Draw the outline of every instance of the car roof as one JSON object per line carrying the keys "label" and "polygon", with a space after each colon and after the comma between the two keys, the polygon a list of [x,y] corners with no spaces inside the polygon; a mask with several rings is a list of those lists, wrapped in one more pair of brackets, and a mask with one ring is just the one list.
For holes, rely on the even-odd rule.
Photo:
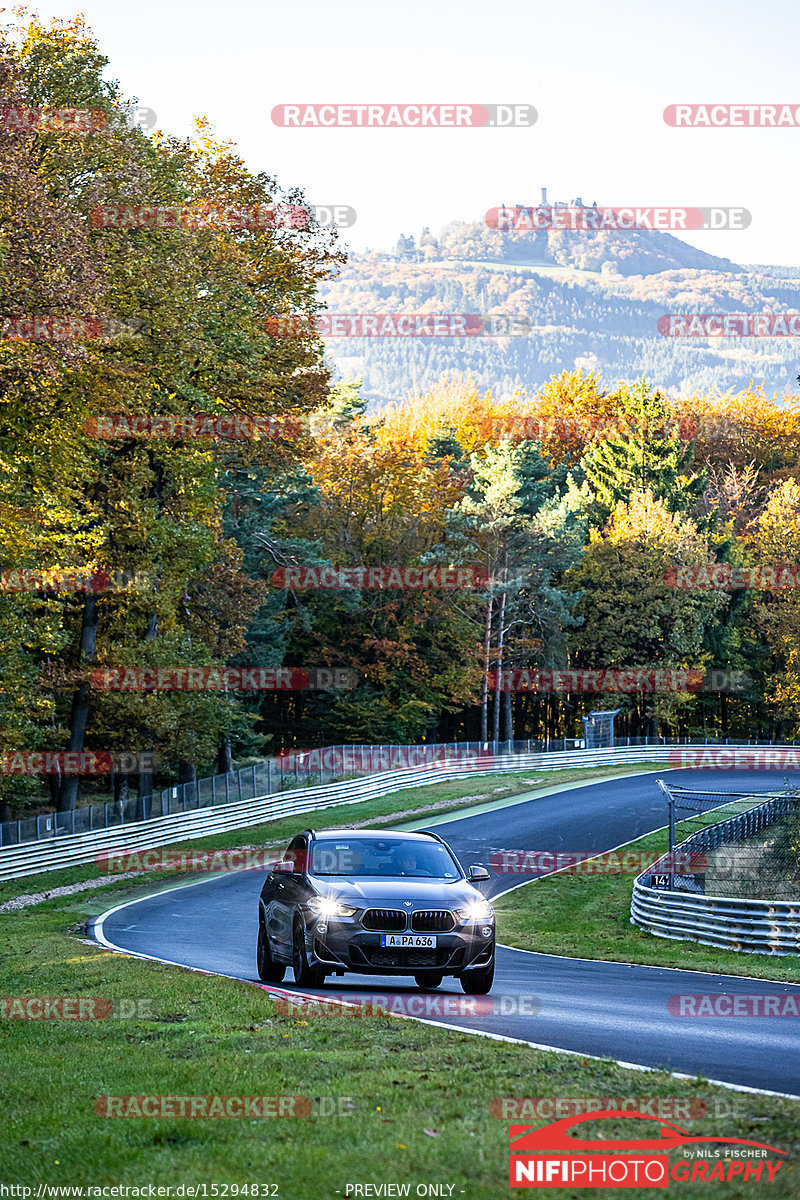
{"label": "car roof", "polygon": [[315,831],[314,841],[338,839],[345,837],[358,837],[359,839],[382,840],[389,838],[402,838],[403,840],[436,841],[440,840],[435,834],[426,832],[414,832],[402,830],[383,830],[340,829],[332,830]]}

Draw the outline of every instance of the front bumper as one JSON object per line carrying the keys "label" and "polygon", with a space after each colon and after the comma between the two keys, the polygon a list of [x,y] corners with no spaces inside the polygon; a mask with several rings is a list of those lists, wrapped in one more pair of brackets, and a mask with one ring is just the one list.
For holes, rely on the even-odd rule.
{"label": "front bumper", "polygon": [[[412,975],[427,972],[446,975],[459,975],[465,970],[487,966],[492,960],[495,949],[495,933],[493,924],[491,936],[481,934],[483,924],[465,926],[447,933],[436,933],[436,948],[403,948],[381,947],[381,933],[364,930],[360,926],[342,921],[320,920],[312,917],[306,921],[306,948],[309,961],[330,970],[342,970],[369,975]],[[321,924],[326,927],[323,933],[317,928]]]}

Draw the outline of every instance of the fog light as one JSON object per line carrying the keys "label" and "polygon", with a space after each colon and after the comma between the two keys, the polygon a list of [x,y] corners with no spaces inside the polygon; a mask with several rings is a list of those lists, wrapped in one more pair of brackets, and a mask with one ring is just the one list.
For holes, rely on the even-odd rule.
{"label": "fog light", "polygon": [[316,932],[324,935],[327,931],[327,924],[321,923],[316,926]]}
{"label": "fog light", "polygon": [[481,931],[482,935],[485,937],[490,937],[492,934],[492,928],[489,926],[484,926]]}

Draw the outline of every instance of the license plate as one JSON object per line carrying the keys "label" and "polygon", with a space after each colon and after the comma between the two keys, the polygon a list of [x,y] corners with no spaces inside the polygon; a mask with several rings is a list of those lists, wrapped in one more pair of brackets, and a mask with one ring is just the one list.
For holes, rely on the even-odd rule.
{"label": "license plate", "polygon": [[423,948],[435,948],[437,944],[437,940],[435,936],[428,935],[388,934],[382,934],[380,942],[381,947],[400,948],[410,947]]}

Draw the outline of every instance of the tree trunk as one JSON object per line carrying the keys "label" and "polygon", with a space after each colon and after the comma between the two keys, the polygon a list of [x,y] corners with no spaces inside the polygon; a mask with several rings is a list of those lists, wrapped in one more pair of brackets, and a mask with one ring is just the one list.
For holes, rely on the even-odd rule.
{"label": "tree trunk", "polygon": [[[90,705],[90,689],[87,683],[82,683],[73,697],[69,723],[69,735],[67,751],[83,751]],[[96,596],[87,593],[83,611],[81,637],[78,664],[79,668],[92,660],[94,656],[98,629],[98,613]],[[69,811],[75,808],[78,792],[79,778],[76,774],[63,777],[58,800],[58,812]]]}
{"label": "tree trunk", "polygon": [[493,741],[498,744],[500,737],[500,721],[501,687],[503,664],[504,632],[504,625],[507,596],[505,589],[501,595],[498,623],[498,633],[497,642],[498,650],[496,674],[497,682],[494,700]]}
{"label": "tree trunk", "polygon": [[192,762],[181,760],[179,764],[179,784],[192,784],[196,783],[196,765]]}
{"label": "tree trunk", "polygon": [[490,661],[491,635],[493,604],[493,598],[491,594],[487,603],[484,640],[484,675],[482,687],[481,714],[481,742],[488,743],[488,692]]}
{"label": "tree trunk", "polygon": [[233,772],[231,745],[229,739],[226,738],[219,746],[217,760],[217,774],[229,774]]}
{"label": "tree trunk", "polygon": [[512,705],[512,701],[510,689],[506,689],[503,694],[504,730],[504,740],[509,741],[514,741],[514,727]]}
{"label": "tree trunk", "polygon": [[[152,797],[153,789],[153,770],[152,766],[154,750],[152,744],[147,748],[150,752],[147,757],[140,757],[137,794],[140,802],[141,816],[145,815],[145,803],[148,797]],[[156,513],[158,520],[163,516],[163,504],[162,500],[164,473],[164,466],[152,449],[148,449],[148,456],[153,476],[153,483],[149,493],[155,501]],[[157,609],[152,612],[144,636],[145,641],[154,640],[158,634],[158,613]],[[140,755],[146,747],[138,747]]]}
{"label": "tree trunk", "polygon": [[114,797],[118,810],[119,815],[122,816],[126,804],[129,798],[129,777],[127,773],[117,773],[115,784],[115,793]]}

